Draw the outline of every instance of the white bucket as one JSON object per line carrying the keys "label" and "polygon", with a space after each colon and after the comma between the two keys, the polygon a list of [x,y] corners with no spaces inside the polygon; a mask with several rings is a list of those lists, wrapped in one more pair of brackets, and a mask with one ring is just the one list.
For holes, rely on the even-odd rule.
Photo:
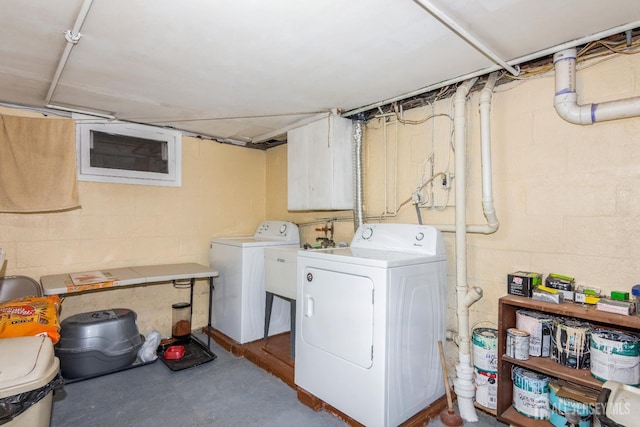
{"label": "white bucket", "polygon": [[484,371],[474,367],[474,377],[476,388],[475,399],[478,404],[489,409],[497,409],[497,373]]}
{"label": "white bucket", "polygon": [[480,370],[488,372],[497,372],[498,365],[497,356],[498,330],[491,328],[475,328],[472,333],[473,351],[473,360],[474,366]]}
{"label": "white bucket", "polygon": [[593,331],[591,335],[591,375],[602,381],[612,380],[624,384],[632,385],[636,386],[640,384],[640,337],[619,331],[599,329]]}
{"label": "white bucket", "polygon": [[513,406],[516,411],[527,417],[540,420],[548,420],[550,416],[549,389],[549,378],[545,376],[532,371],[527,370],[521,367],[514,367],[512,371],[513,389]]}
{"label": "white bucket", "polygon": [[590,336],[592,327],[590,323],[568,318],[556,318],[553,322],[552,347],[552,359],[560,364],[570,368],[581,369],[588,369],[590,366]]}

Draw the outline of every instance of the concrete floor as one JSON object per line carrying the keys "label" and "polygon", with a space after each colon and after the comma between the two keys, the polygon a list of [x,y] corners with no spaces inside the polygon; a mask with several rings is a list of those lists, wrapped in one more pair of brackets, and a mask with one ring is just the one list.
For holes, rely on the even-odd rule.
{"label": "concrete floor", "polygon": [[[50,427],[60,427],[177,426],[184,427],[207,426],[265,426],[284,427],[289,426],[322,427],[345,426],[345,422],[325,411],[314,411],[297,400],[296,391],[276,377],[259,368],[244,358],[235,356],[211,341],[211,348],[218,357],[211,362],[181,371],[172,371],[160,361],[140,367],[65,385],[63,390],[55,393]],[[503,426],[489,415],[479,412],[480,422],[466,424],[479,427]],[[437,418],[428,425],[435,427],[443,426]]]}

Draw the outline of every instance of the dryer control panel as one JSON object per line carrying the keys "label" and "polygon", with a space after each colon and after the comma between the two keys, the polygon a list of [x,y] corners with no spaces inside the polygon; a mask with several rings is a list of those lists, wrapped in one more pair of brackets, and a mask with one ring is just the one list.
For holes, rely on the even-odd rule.
{"label": "dryer control panel", "polygon": [[442,254],[445,250],[440,232],[432,226],[427,225],[409,224],[389,223],[387,224],[363,224],[357,230],[351,243],[351,247],[393,251],[412,252],[418,252],[430,254]]}

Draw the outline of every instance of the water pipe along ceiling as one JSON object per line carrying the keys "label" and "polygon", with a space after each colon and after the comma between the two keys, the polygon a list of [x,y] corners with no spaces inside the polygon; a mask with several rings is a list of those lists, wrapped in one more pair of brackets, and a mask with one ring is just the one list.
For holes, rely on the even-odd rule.
{"label": "water pipe along ceiling", "polygon": [[263,148],[284,135],[289,127],[333,110],[350,114],[501,69],[511,74],[518,73],[518,65],[547,56],[559,50],[640,27],[640,2],[634,0],[607,2],[600,0],[331,0],[315,1],[185,0],[67,0],[63,1],[3,0],[0,21],[0,102],[10,105],[88,112],[128,121],[170,127],[227,142]]}

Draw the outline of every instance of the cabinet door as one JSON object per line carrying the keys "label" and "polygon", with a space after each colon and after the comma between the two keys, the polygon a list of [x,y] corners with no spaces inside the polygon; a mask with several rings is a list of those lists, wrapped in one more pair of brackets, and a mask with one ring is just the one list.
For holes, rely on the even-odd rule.
{"label": "cabinet door", "polygon": [[288,174],[288,210],[320,210],[353,209],[352,183],[353,179],[352,150],[352,124],[351,120],[335,116],[330,116],[289,131],[287,136]]}

